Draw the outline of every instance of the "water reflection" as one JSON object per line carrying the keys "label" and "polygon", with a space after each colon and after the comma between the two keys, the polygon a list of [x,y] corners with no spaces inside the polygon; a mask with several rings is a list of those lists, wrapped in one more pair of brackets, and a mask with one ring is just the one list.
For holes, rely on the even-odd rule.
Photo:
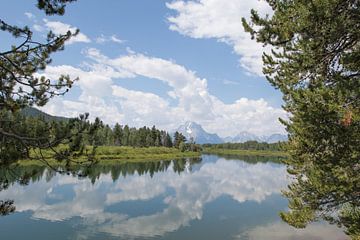
{"label": "water reflection", "polygon": [[[0,193],[0,199],[15,199],[17,215],[25,218],[27,213],[31,213],[31,218],[59,223],[70,222],[75,222],[76,227],[71,234],[74,239],[88,239],[104,233],[109,236],[121,237],[125,239],[141,237],[163,237],[172,234],[174,239],[183,237],[188,228],[193,228],[192,233],[197,232],[201,234],[211,233],[211,229],[205,230],[196,230],[196,224],[205,223],[221,232],[221,227],[208,223],[212,219],[218,219],[218,224],[226,221],[227,225],[233,227],[222,233],[221,238],[262,239],[261,230],[285,229],[285,239],[290,239],[293,234],[288,226],[274,223],[278,221],[277,212],[287,206],[278,193],[288,184],[285,167],[279,164],[269,163],[250,163],[215,157],[204,157],[203,161],[196,159],[190,159],[171,162],[167,161],[142,164],[103,165],[91,170],[88,178],[81,178],[56,174],[42,167],[29,185],[23,185],[16,183]],[[248,210],[253,213],[252,220],[244,221],[243,216]],[[215,239],[213,235],[209,234],[206,239]],[[0,218],[0,223],[5,222],[7,218]],[[257,204],[247,206],[247,202]],[[213,218],[206,216],[213,214]],[[279,235],[274,235],[274,240]],[[247,226],[251,221],[255,222]],[[216,214],[220,210],[221,214]]]}
{"label": "water reflection", "polygon": [[258,239],[277,240],[312,240],[331,239],[336,240],[347,239],[343,232],[333,226],[324,224],[318,223],[313,224],[304,229],[298,229],[291,227],[287,224],[283,222],[277,222],[262,226],[258,226],[245,232],[237,236],[237,239],[260,240]]}

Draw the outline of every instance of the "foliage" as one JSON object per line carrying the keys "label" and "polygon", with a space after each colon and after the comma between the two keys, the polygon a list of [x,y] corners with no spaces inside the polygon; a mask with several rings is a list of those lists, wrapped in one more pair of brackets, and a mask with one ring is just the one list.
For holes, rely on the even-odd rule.
{"label": "foliage", "polygon": [[[87,121],[88,115],[82,115],[78,118],[69,119],[66,121],[46,121],[40,117],[28,117],[18,112],[14,113],[7,111],[0,111],[0,117],[2,120],[0,123],[0,131],[3,135],[0,141],[0,166],[4,166],[13,162],[19,159],[38,159],[42,161],[46,160],[44,154],[58,161],[63,161],[69,166],[74,163],[80,163],[75,160],[83,154],[88,160],[94,157],[95,146],[85,151],[85,139],[89,139],[94,133],[97,127],[95,124],[91,124]],[[57,148],[61,144],[63,148]]]}
{"label": "foliage", "polygon": [[[168,160],[191,157],[199,157],[201,153],[200,152],[190,151],[181,152],[180,150],[175,148],[159,147],[136,147],[114,146],[101,146],[97,147],[95,156],[97,165],[100,164],[110,164],[130,162],[147,162],[164,160]],[[17,164],[24,166],[34,165],[47,166],[51,166],[52,168],[63,167],[65,166],[64,162],[60,162],[56,160],[52,157],[52,151],[44,151],[44,157],[46,161],[31,160],[27,159],[18,161]],[[82,156],[77,159],[80,162],[86,160],[86,156]],[[73,164],[71,170],[76,169],[81,164]]]}
{"label": "foliage", "polygon": [[174,147],[179,148],[179,147],[182,142],[185,143],[187,141],[185,136],[181,133],[180,134],[177,130],[174,134]]}
{"label": "foliage", "polygon": [[[0,53],[0,105],[1,109],[5,109],[13,112],[25,107],[33,105],[44,106],[50,98],[58,95],[62,95],[67,92],[74,82],[68,75],[63,75],[56,81],[35,74],[44,69],[51,61],[50,55],[55,52],[63,50],[65,42],[78,33],[78,30],[74,33],[69,32],[57,35],[52,32],[48,32],[46,42],[43,43],[33,40],[33,32],[27,26],[21,27],[9,24],[0,19],[0,30],[8,33],[13,36],[18,44],[13,46],[8,50]],[[74,0],[38,0],[38,8],[44,9],[47,14],[64,14],[65,3]]]}
{"label": "foliage", "polygon": [[121,146],[144,147],[172,147],[173,145],[172,140],[168,132],[157,129],[154,125],[151,129],[145,126],[141,128],[137,128],[133,127],[131,128],[127,125],[123,126],[117,123],[112,129],[109,125],[103,123],[99,118],[96,118],[93,124],[96,124],[97,129],[94,133],[92,140],[90,139],[86,140],[87,144],[94,144],[100,146]]}
{"label": "foliage", "polygon": [[[40,74],[52,60],[50,54],[63,50],[65,42],[78,33],[78,30],[74,33],[68,32],[65,34],[55,34],[49,30],[45,42],[40,42],[33,39],[33,33],[27,26],[23,27],[9,24],[0,19],[0,30],[11,35],[17,44],[10,47],[10,49],[0,53],[0,163],[2,164],[26,157],[29,157],[29,151],[33,149],[39,149],[39,157],[41,160],[41,150],[46,149],[51,149],[61,143],[68,143],[69,147],[62,152],[53,152],[56,159],[65,159],[70,163],[72,157],[78,154],[82,153],[81,147],[81,143],[87,115],[80,116],[77,120],[73,119],[65,125],[52,123],[47,122],[43,119],[24,118],[19,114],[19,110],[27,110],[31,105],[44,106],[52,97],[65,94],[72,86],[76,79],[72,79],[67,75],[61,75],[58,80],[48,79]],[[48,15],[63,15],[66,4],[75,0],[37,0],[37,7],[42,10]]]}
{"label": "foliage", "polygon": [[285,144],[284,142],[272,143],[261,142],[253,141],[246,141],[248,142],[240,143],[231,143],[211,144],[203,144],[203,147],[207,148],[216,149],[223,149],[242,150],[256,150],[277,151],[281,151],[285,149]]}
{"label": "foliage", "polygon": [[272,157],[270,156],[278,157],[287,158],[288,156],[287,152],[283,151],[262,150],[253,150],[233,149],[212,148],[210,148],[212,147],[208,148],[204,148],[203,152],[206,153],[210,154],[223,155],[242,156],[253,156]]}
{"label": "foliage", "polygon": [[284,109],[291,115],[288,121],[282,120],[289,134],[289,151],[291,158],[287,161],[289,173],[293,175],[295,180],[284,193],[289,199],[289,212],[280,214],[284,220],[296,227],[305,227],[307,223],[321,218],[345,227],[346,232],[355,239],[360,237],[359,211],[360,205],[360,45],[360,0],[267,0],[275,13],[270,16],[261,17],[252,9],[250,23],[243,19],[244,28],[259,42],[272,47],[272,52],[263,54],[264,67],[263,71],[270,83],[282,92],[285,103]]}

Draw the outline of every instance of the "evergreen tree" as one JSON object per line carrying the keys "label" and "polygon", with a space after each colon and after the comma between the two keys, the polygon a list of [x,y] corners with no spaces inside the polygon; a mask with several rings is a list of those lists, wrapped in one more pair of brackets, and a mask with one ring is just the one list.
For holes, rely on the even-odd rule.
{"label": "evergreen tree", "polygon": [[180,143],[184,142],[185,144],[186,140],[185,136],[181,133],[180,134],[177,130],[174,135],[174,147],[179,148]]}
{"label": "evergreen tree", "polygon": [[117,123],[116,123],[114,127],[114,131],[113,129],[114,135],[114,144],[118,146],[121,145],[122,145],[123,130],[121,125]]}
{"label": "evergreen tree", "polygon": [[152,139],[151,135],[147,135],[146,138],[146,145],[147,147],[152,146],[154,145],[153,138]]}
{"label": "evergreen tree", "polygon": [[[85,129],[88,124],[86,122],[88,115],[82,115],[76,120],[71,120],[63,130],[63,134],[59,132],[61,125],[52,124],[42,119],[32,121],[33,119],[20,117],[19,113],[21,109],[34,105],[43,106],[53,97],[65,94],[72,86],[77,79],[72,79],[65,73],[57,79],[49,79],[35,74],[44,69],[51,61],[51,54],[63,50],[65,42],[78,33],[78,29],[75,33],[68,32],[65,34],[55,34],[50,31],[47,35],[46,41],[42,42],[33,40],[33,32],[27,27],[21,27],[7,23],[0,18],[0,31],[7,33],[14,38],[14,44],[8,50],[0,51],[0,164],[11,161],[15,161],[24,157],[30,157],[29,151],[34,149],[40,152],[45,149],[52,150],[59,144],[68,145],[68,148],[60,152],[53,151],[55,159],[66,159],[68,165],[70,162],[70,157],[77,155],[81,152],[79,141],[83,143]],[[37,7],[48,15],[63,15],[66,4],[75,0],[37,0]],[[44,159],[41,154],[36,157]],[[79,147],[77,150],[75,146]]]}
{"label": "evergreen tree", "polygon": [[292,1],[276,0],[267,0],[274,11],[274,15],[263,17],[259,16],[256,11],[252,10],[250,24],[243,19],[244,28],[259,42],[273,47],[273,51],[263,55],[264,66],[263,71],[270,83],[282,91],[285,104],[284,109],[291,115],[288,121],[282,120],[289,134],[289,151],[291,158],[287,161],[289,173],[294,175],[296,179],[285,193],[289,200],[290,212],[280,214],[285,221],[296,227],[305,227],[308,222],[324,219],[344,227],[347,233],[355,239],[360,239],[360,96],[360,0],[296,0]]}
{"label": "evergreen tree", "polygon": [[173,145],[171,137],[167,132],[166,135],[164,139],[164,146],[167,147],[173,147]]}
{"label": "evergreen tree", "polygon": [[124,129],[123,130],[122,142],[124,146],[129,146],[129,139],[130,131],[128,125],[125,125]]}

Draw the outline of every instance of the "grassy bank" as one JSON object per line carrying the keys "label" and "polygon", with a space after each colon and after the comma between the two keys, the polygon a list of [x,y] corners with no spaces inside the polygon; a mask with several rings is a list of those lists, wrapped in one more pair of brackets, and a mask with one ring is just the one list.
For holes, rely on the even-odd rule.
{"label": "grassy bank", "polygon": [[271,157],[288,157],[287,153],[283,151],[278,151],[258,150],[246,150],[228,149],[208,148],[204,148],[202,153],[220,155],[243,156],[252,156]]}
{"label": "grassy bank", "polygon": [[102,146],[97,149],[96,158],[100,161],[116,160],[121,161],[133,161],[156,160],[168,160],[181,158],[194,157],[198,157],[202,154],[199,152],[192,152],[188,151],[182,152],[176,148],[156,147],[141,148],[127,147],[116,147]]}
{"label": "grassy bank", "polygon": [[[107,163],[138,162],[156,161],[163,160],[170,160],[182,158],[189,158],[198,157],[202,154],[199,152],[192,152],[188,151],[182,152],[176,148],[156,147],[149,147],[145,148],[133,147],[111,146],[99,146],[96,151],[96,155],[95,157],[100,163],[107,164]],[[38,160],[22,160],[17,162],[22,165],[42,165],[45,164]],[[52,152],[44,152],[44,155],[48,164],[55,165],[62,165],[54,159],[50,158]],[[82,159],[77,159],[77,161],[85,160],[85,158],[80,158]]]}

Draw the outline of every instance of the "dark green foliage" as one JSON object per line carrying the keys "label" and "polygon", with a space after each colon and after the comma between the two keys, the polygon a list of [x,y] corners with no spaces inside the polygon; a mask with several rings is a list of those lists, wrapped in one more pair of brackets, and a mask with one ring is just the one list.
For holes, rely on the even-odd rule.
{"label": "dark green foliage", "polygon": [[15,26],[11,26],[0,19],[0,30],[11,34],[14,38],[23,40],[18,46],[11,46],[11,50],[0,52],[0,105],[1,109],[5,109],[14,112],[27,106],[37,105],[42,106],[46,104],[51,97],[65,94],[72,86],[76,79],[72,79],[67,75],[62,75],[57,81],[36,76],[35,73],[44,70],[51,61],[50,55],[55,52],[63,50],[66,41],[77,34],[69,32],[63,35],[56,35],[49,31],[46,43],[37,42],[32,40],[33,32],[27,27],[22,28]]}
{"label": "dark green foliage", "polygon": [[[177,131],[174,134],[174,142],[173,146],[176,148],[177,148],[182,152],[188,151],[197,152],[201,152],[202,150],[201,146],[200,145],[195,143],[192,138],[190,139],[188,143],[186,143],[187,141],[186,137],[182,134]],[[167,136],[167,138],[170,138],[170,136]]]}
{"label": "dark green foliage", "polygon": [[[36,110],[29,108],[34,105],[41,106],[45,105],[52,97],[65,94],[72,86],[76,79],[71,79],[66,75],[62,75],[57,80],[35,75],[45,69],[48,64],[52,61],[50,54],[63,50],[65,42],[78,33],[78,30],[74,33],[69,32],[57,35],[52,32],[48,32],[45,42],[33,41],[33,33],[27,26],[21,27],[9,24],[0,19],[0,30],[12,36],[17,45],[9,46],[9,49],[0,53],[0,158],[1,164],[8,163],[26,157],[30,156],[29,152],[34,149],[50,149],[64,142],[69,142],[69,148],[60,153],[54,152],[55,156],[60,159],[64,159],[73,155],[72,151],[77,151],[77,154],[81,153],[81,149],[80,144],[82,136],[80,131],[84,130],[84,123],[87,117],[83,116],[76,120],[69,120],[65,130],[61,137],[58,130],[59,126],[54,123],[50,124],[51,119],[45,114],[40,119],[22,117],[20,113],[31,115],[37,115]],[[38,0],[37,3],[38,8],[44,10],[46,14],[51,15],[55,14],[62,15],[66,4],[75,0]],[[38,156],[43,159],[40,151]],[[68,128],[73,126],[73,130]]]}
{"label": "dark green foliage", "polygon": [[47,15],[52,15],[56,14],[59,15],[63,15],[65,12],[65,8],[67,3],[70,3],[75,1],[77,0],[38,0],[37,7],[42,10],[44,10]]}
{"label": "dark green foliage", "polygon": [[[43,151],[49,149],[53,151],[52,157],[60,161],[65,160],[67,166],[70,170],[70,164],[76,162],[72,159],[84,154],[88,156],[88,160],[92,164],[95,147],[90,153],[84,151],[84,136],[94,133],[94,125],[90,129],[87,121],[88,115],[83,115],[75,119],[66,119],[54,118],[30,107],[34,105],[43,106],[53,97],[65,94],[72,86],[76,79],[72,79],[67,75],[63,75],[57,79],[48,79],[36,73],[41,73],[52,60],[50,54],[63,50],[66,41],[77,34],[78,30],[73,33],[69,32],[57,35],[49,31],[45,42],[33,41],[33,33],[27,26],[21,27],[9,24],[0,19],[0,30],[12,36],[17,45],[9,46],[9,50],[0,52],[0,162],[2,166],[24,158],[36,158],[42,161],[46,161]],[[75,0],[37,0],[37,7],[42,10],[48,15],[63,15],[66,4]],[[59,145],[65,146],[58,149]]]}
{"label": "dark green foliage", "polygon": [[89,144],[94,144],[98,146],[121,146],[144,147],[172,147],[173,145],[170,135],[165,131],[156,129],[155,125],[151,129],[147,127],[138,128],[131,128],[127,125],[123,126],[117,123],[112,129],[109,125],[104,125],[100,119],[96,117],[94,124],[97,124],[97,129],[92,136],[92,140],[89,139],[86,143]]}
{"label": "dark green foliage", "polygon": [[284,150],[285,146],[286,143],[282,142],[275,143],[271,143],[252,141],[246,141],[248,142],[240,143],[232,143],[212,144],[203,144],[203,147],[207,148],[218,149],[227,149],[246,150],[261,150],[276,151],[280,151]]}
{"label": "dark green foliage", "polygon": [[14,201],[12,200],[4,200],[6,201],[0,200],[0,216],[4,216],[14,212],[15,210]]}
{"label": "dark green foliage", "polygon": [[177,130],[174,134],[174,147],[179,148],[180,143],[185,142],[186,142],[186,138],[183,134],[178,132]]}
{"label": "dark green foliage", "polygon": [[[85,146],[85,139],[89,139],[96,131],[97,123],[91,124],[87,121],[88,115],[82,115],[78,118],[70,119],[66,121],[46,121],[41,117],[27,117],[20,113],[12,113],[8,111],[0,111],[0,128],[1,132],[0,145],[0,165],[10,164],[15,161],[21,159],[38,158],[44,160],[43,151],[49,149],[53,150],[53,157],[58,160],[63,160],[70,163],[73,157],[76,157],[82,154]],[[60,145],[64,145],[59,149],[55,148]]]}
{"label": "dark green foliage", "polygon": [[253,11],[250,24],[243,19],[244,28],[258,41],[273,48],[273,52],[263,55],[264,66],[263,71],[270,83],[281,91],[285,102],[284,109],[290,113],[290,120],[283,121],[289,134],[289,152],[291,157],[288,161],[288,170],[296,179],[284,193],[289,199],[289,212],[280,214],[284,220],[296,227],[305,227],[308,222],[324,219],[332,223],[345,227],[345,231],[355,239],[360,239],[360,92],[360,0],[296,0],[292,1],[276,0],[267,0],[274,11],[274,15],[263,18]]}

